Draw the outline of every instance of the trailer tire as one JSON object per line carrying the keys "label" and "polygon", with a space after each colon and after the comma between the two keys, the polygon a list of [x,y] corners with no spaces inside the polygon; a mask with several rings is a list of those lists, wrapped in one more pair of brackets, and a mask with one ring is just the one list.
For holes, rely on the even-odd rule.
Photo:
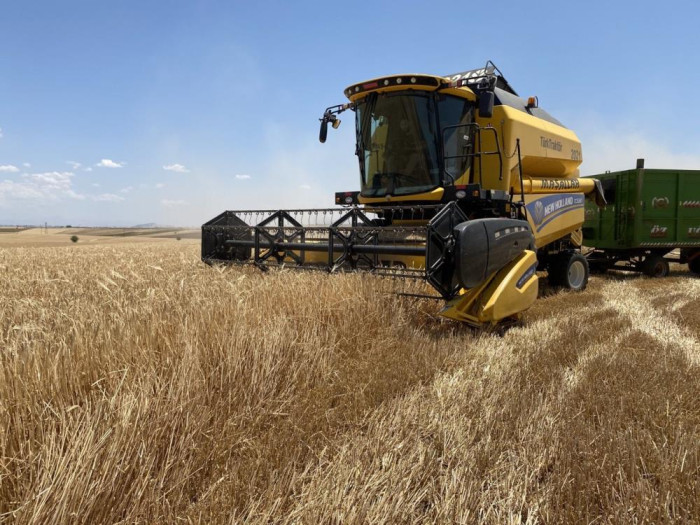
{"label": "trailer tire", "polygon": [[659,278],[666,277],[669,273],[669,266],[668,261],[658,254],[651,254],[644,258],[642,265],[642,272],[646,275],[652,278]]}
{"label": "trailer tire", "polygon": [[549,279],[552,284],[575,291],[581,291],[585,289],[587,285],[590,273],[587,259],[579,253],[563,253],[556,257],[549,265]]}

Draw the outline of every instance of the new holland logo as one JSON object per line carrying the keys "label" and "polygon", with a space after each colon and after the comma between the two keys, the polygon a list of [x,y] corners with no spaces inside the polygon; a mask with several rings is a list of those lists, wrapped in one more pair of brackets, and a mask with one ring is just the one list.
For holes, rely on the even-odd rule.
{"label": "new holland logo", "polygon": [[582,194],[556,194],[543,197],[527,205],[527,209],[534,224],[538,231],[543,228],[552,221],[572,211],[580,211],[583,219],[584,197]]}
{"label": "new holland logo", "polygon": [[544,218],[544,206],[542,202],[541,201],[537,201],[534,206],[534,214],[533,218],[534,220],[537,225],[541,224]]}
{"label": "new holland logo", "polygon": [[668,228],[657,225],[655,225],[651,228],[650,235],[652,237],[659,238],[667,236],[667,232]]}

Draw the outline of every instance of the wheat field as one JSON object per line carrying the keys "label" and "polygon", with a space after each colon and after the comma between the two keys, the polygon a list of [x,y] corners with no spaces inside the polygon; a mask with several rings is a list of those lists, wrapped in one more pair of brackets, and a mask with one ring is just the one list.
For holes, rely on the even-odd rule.
{"label": "wheat field", "polygon": [[199,262],[198,244],[172,241],[153,243],[0,248],[0,523],[520,523],[696,523],[700,521],[700,279],[678,267],[662,281],[614,273],[592,279],[586,292],[578,294],[548,290],[525,315],[523,323],[506,331],[477,331],[436,317],[440,303],[397,296],[394,292],[420,290],[416,284],[366,276],[209,267]]}

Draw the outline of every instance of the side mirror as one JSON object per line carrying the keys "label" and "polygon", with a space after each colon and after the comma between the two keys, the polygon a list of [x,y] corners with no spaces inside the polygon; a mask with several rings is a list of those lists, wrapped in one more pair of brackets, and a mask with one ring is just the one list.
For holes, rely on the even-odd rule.
{"label": "side mirror", "polygon": [[349,109],[354,109],[354,104],[350,103],[351,104],[346,104],[334,106],[327,108],[320,120],[321,122],[319,136],[319,140],[321,143],[325,143],[327,136],[329,122],[335,130],[338,128],[341,122],[337,117],[337,114]]}
{"label": "side mirror", "polygon": [[321,124],[319,136],[319,140],[321,143],[325,143],[327,137],[328,125],[329,121],[334,129],[338,128],[341,122],[329,109],[324,114],[321,120]]}
{"label": "side mirror", "polygon": [[479,94],[479,116],[482,118],[491,118],[493,115],[493,110],[495,97],[493,91],[484,91]]}

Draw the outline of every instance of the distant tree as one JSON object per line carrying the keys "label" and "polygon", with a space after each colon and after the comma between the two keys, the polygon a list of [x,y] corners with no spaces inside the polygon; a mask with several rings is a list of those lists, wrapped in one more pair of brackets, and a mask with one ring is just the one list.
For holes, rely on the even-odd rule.
{"label": "distant tree", "polygon": [[74,235],[70,237],[70,239],[73,243],[77,243],[79,239],[80,238],[76,235]]}
{"label": "distant tree", "polygon": [[70,225],[66,225],[66,228],[71,228],[73,227],[69,224]]}
{"label": "distant tree", "polygon": [[177,235],[179,236],[176,236],[176,240],[179,240],[177,241],[181,240],[181,236]]}

